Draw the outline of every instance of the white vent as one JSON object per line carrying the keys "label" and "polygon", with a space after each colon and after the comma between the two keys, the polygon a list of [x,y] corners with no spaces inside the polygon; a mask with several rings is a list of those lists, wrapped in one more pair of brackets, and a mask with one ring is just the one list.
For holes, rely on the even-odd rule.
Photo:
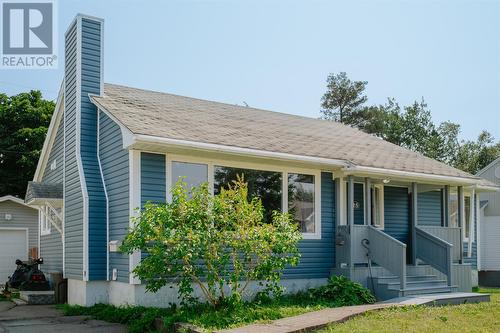
{"label": "white vent", "polygon": [[115,281],[117,280],[117,269],[115,268],[113,268],[112,273],[112,280]]}

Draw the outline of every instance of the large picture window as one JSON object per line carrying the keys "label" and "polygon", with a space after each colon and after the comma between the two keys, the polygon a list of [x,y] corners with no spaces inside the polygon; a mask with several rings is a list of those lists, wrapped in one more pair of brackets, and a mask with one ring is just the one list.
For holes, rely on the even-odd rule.
{"label": "large picture window", "polygon": [[278,172],[257,170],[219,166],[214,166],[214,193],[215,195],[219,194],[222,188],[226,188],[239,177],[243,177],[243,180],[248,183],[248,193],[250,198],[257,197],[261,198],[264,209],[264,216],[266,221],[272,221],[272,212],[276,210],[282,211],[282,173]]}
{"label": "large picture window", "polygon": [[290,170],[283,167],[269,168],[269,165],[263,165],[261,170],[259,164],[252,163],[248,165],[239,162],[215,161],[208,159],[179,155],[167,155],[168,184],[169,188],[175,185],[179,178],[183,177],[189,189],[208,181],[210,191],[215,195],[219,194],[223,188],[228,188],[231,183],[241,177],[248,185],[248,193],[250,198],[260,197],[264,210],[264,220],[268,222],[272,221],[272,215],[273,211],[289,212],[297,224],[305,239],[321,239],[321,221],[320,203],[321,199],[319,178],[321,174],[319,171],[306,169]]}

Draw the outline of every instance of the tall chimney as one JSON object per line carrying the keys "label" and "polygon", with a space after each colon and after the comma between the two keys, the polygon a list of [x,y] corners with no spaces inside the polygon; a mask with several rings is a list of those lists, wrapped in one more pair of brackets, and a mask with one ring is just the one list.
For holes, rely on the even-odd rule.
{"label": "tall chimney", "polygon": [[105,280],[107,276],[107,253],[106,198],[97,156],[97,108],[90,102],[89,94],[103,95],[103,19],[78,14],[69,27],[65,35],[64,118],[64,224],[64,258],[65,276],[70,279],[87,280]]}

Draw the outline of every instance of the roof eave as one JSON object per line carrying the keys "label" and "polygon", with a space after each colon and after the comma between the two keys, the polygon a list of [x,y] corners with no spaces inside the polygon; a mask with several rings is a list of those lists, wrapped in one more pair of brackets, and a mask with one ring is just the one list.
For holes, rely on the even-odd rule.
{"label": "roof eave", "polygon": [[346,167],[353,164],[345,160],[325,158],[269,151],[255,149],[209,143],[191,141],[139,134],[134,134],[133,138],[130,142],[129,148],[134,148],[134,146],[141,143],[154,144],[159,144],[165,147],[189,149],[217,153],[223,153],[231,155],[236,155],[248,157],[264,158],[285,160],[306,163],[317,164],[339,168]]}
{"label": "roof eave", "polygon": [[391,179],[395,179],[419,182],[426,182],[440,184],[470,186],[477,185],[481,179],[452,176],[406,171],[363,166],[352,166],[343,169],[344,175],[353,175],[377,177],[383,177]]}

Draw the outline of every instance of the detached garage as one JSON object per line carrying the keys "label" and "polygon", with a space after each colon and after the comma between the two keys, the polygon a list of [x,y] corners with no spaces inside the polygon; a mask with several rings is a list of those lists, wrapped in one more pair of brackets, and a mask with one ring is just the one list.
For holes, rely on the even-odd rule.
{"label": "detached garage", "polygon": [[3,285],[14,271],[16,267],[15,262],[16,259],[27,260],[32,257],[37,257],[38,239],[38,210],[26,205],[23,200],[12,196],[4,196],[0,198],[0,284]]}

